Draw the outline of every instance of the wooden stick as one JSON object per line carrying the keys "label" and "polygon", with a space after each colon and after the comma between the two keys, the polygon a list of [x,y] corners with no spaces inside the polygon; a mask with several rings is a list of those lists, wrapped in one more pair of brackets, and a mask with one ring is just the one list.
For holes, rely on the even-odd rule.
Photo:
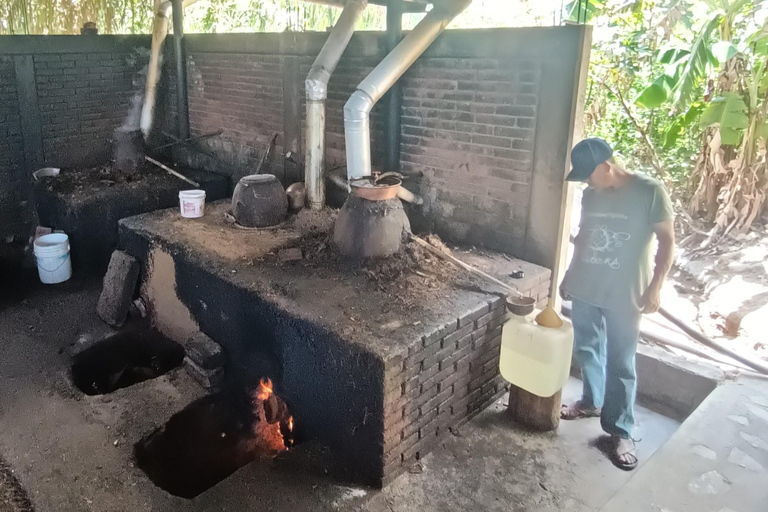
{"label": "wooden stick", "polygon": [[151,163],[159,167],[169,173],[177,177],[198,188],[202,186],[198,183],[188,178],[183,175],[148,156],[145,156],[145,159]]}
{"label": "wooden stick", "polygon": [[485,279],[519,296],[523,297],[523,294],[515,288],[495,278],[475,267],[465,263],[440,249],[425,241],[410,232],[408,237],[412,240],[437,256],[469,272]]}

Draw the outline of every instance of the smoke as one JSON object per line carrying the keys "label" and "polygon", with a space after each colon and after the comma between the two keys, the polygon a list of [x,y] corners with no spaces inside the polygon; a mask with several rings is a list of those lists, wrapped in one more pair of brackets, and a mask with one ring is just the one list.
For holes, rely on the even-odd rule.
{"label": "smoke", "polygon": [[127,130],[138,130],[140,127],[141,110],[142,108],[143,92],[139,90],[133,97],[131,101],[131,106],[127,116],[121,128]]}

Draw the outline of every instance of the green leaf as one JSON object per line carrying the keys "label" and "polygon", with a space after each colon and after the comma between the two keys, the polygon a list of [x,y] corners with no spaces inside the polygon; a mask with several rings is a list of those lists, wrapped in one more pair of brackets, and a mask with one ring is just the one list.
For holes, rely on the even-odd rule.
{"label": "green leaf", "polygon": [[707,66],[711,58],[711,53],[709,47],[709,40],[712,33],[720,24],[723,18],[722,14],[717,14],[708,22],[704,26],[697,36],[692,46],[679,80],[677,84],[674,102],[679,106],[686,105],[692,101],[697,90],[697,87],[701,81],[705,77]]}
{"label": "green leaf", "polygon": [[605,7],[605,3],[600,0],[573,0],[564,7],[566,12],[564,19],[571,22],[580,23],[587,23],[593,18],[601,13]]}
{"label": "green leaf", "polygon": [[726,62],[738,54],[738,51],[735,45],[729,41],[719,41],[712,46],[711,51],[713,55],[718,61],[721,65]]}
{"label": "green leaf", "polygon": [[635,104],[648,109],[656,108],[664,103],[667,99],[667,92],[664,87],[654,82],[641,92],[641,93],[635,101]]}
{"label": "green leaf", "polygon": [[674,86],[674,78],[667,75],[662,75],[654,81],[651,85],[644,89],[635,101],[636,105],[649,109],[656,108],[666,102]]}
{"label": "green leaf", "polygon": [[662,64],[678,64],[681,60],[689,55],[690,51],[684,49],[676,48],[668,48],[668,49],[660,51],[658,59],[658,62]]}
{"label": "green leaf", "polygon": [[748,127],[747,106],[743,99],[739,95],[732,93],[724,93],[723,95],[713,99],[703,112],[699,122],[701,127],[706,127],[714,125],[718,125],[720,129],[721,139],[722,143],[726,145],[737,145],[740,141],[743,130]]}
{"label": "green leaf", "polygon": [[685,133],[688,129],[698,118],[704,109],[704,104],[701,102],[694,102],[685,114],[679,115],[675,119],[670,125],[664,135],[664,142],[663,146],[665,149],[669,149],[675,146],[680,136]]}

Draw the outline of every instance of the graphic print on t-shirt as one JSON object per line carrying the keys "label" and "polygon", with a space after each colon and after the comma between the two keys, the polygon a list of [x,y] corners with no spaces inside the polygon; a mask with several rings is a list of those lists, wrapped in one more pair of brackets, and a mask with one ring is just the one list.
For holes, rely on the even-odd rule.
{"label": "graphic print on t-shirt", "polygon": [[[605,225],[596,225],[587,232],[589,236],[587,250],[582,258],[584,262],[597,265],[605,265],[614,270],[620,268],[621,265],[618,257],[614,253],[615,249],[622,247],[623,242],[629,241],[631,237],[628,233],[622,232],[616,232],[611,230]],[[587,214],[591,217],[601,217],[628,218],[620,214],[594,214]]]}

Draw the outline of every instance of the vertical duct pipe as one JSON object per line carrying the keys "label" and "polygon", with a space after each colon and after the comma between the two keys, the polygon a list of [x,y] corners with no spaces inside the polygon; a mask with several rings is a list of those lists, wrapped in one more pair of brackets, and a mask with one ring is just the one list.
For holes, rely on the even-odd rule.
{"label": "vertical duct pipe", "polygon": [[[154,118],[154,114],[157,92],[157,85],[159,81],[162,61],[161,49],[168,33],[168,14],[171,10],[172,4],[170,0],[155,0],[150,57],[148,67],[144,98],[141,115],[140,127],[145,139],[149,136]],[[185,8],[199,0],[183,0],[181,8]]]}
{"label": "vertical duct pipe", "polygon": [[186,53],[183,38],[183,11],[182,0],[172,0],[173,29],[176,78],[177,101],[176,103],[178,130],[178,137],[183,140],[190,138],[190,132],[187,89],[187,78]]}
{"label": "vertical duct pipe", "polygon": [[344,107],[347,171],[349,179],[371,176],[370,128],[370,113],[373,107],[387,91],[432,43],[452,20],[468,6],[472,0],[444,0],[434,4],[433,8],[421,21],[371,73],[361,82]]}
{"label": "vertical duct pipe", "polygon": [[318,210],[323,208],[325,204],[324,162],[325,158],[325,110],[328,82],[353,34],[355,24],[367,5],[367,0],[348,0],[345,4],[343,10],[316,59],[305,81],[306,99],[306,111],[305,182],[308,202],[311,209]]}
{"label": "vertical duct pipe", "polygon": [[[385,170],[398,172],[400,168],[401,115],[402,99],[402,85],[398,80],[391,88],[388,94],[386,128],[386,147]],[[390,0],[387,9],[386,27],[387,35],[387,52],[393,51],[402,38],[403,0]]]}

